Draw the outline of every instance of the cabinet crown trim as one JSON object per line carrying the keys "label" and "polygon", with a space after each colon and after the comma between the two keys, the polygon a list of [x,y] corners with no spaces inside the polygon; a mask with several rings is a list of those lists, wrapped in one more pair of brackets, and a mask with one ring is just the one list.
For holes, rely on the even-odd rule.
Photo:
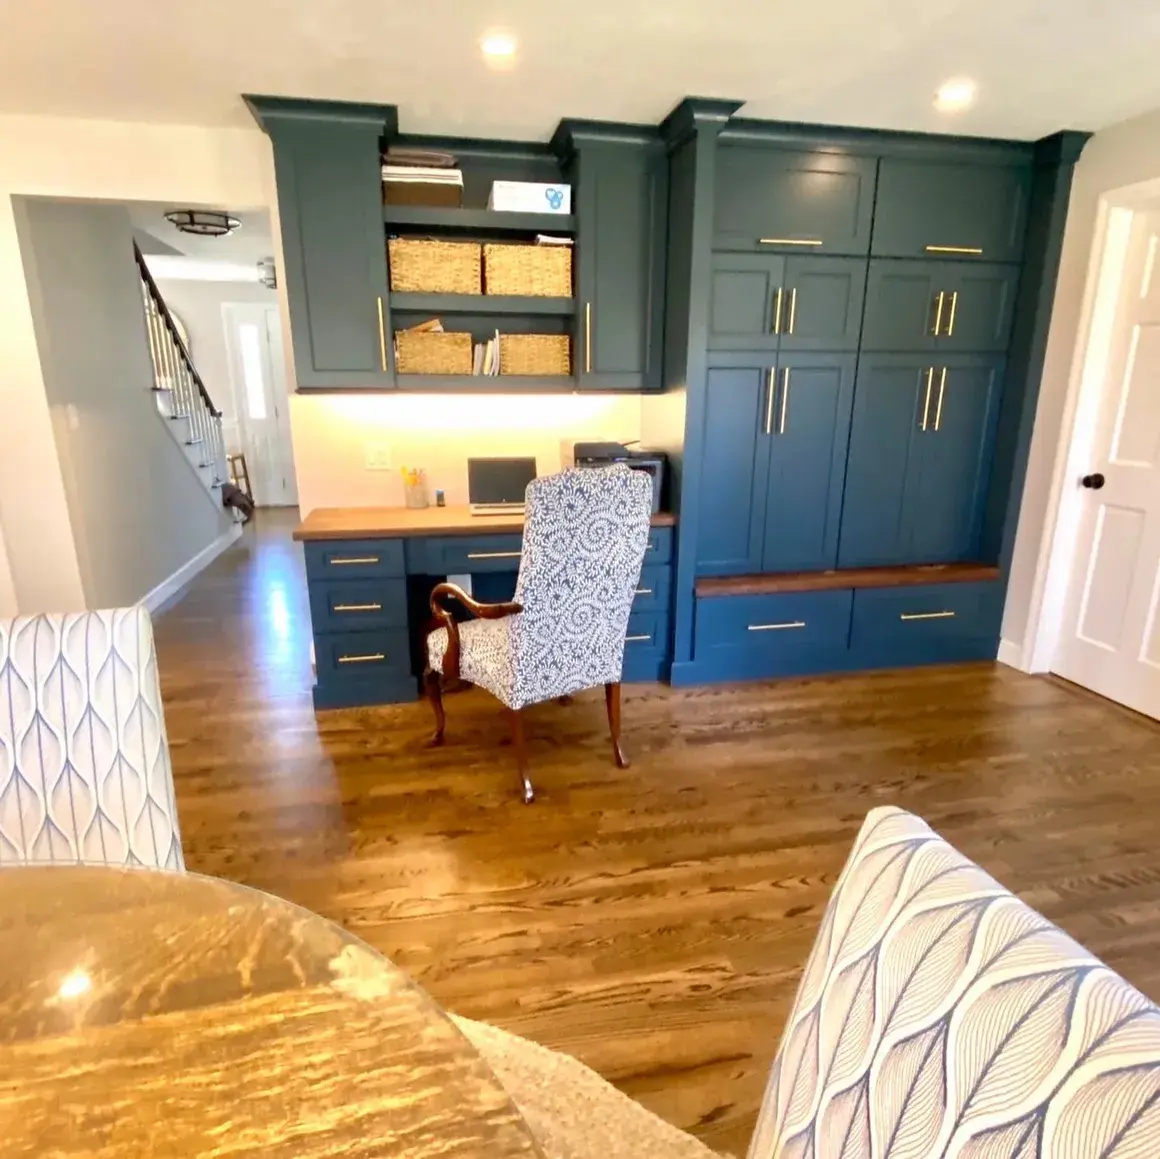
{"label": "cabinet crown trim", "polygon": [[281,123],[319,122],[333,125],[342,124],[375,128],[383,135],[392,136],[398,131],[398,106],[281,97],[250,94],[243,94],[242,98],[261,128],[268,133]]}
{"label": "cabinet crown trim", "polygon": [[692,97],[685,97],[665,118],[659,127],[660,134],[670,151],[698,132],[704,130],[719,131],[745,102],[735,100]]}
{"label": "cabinet crown trim", "polygon": [[640,124],[627,124],[570,118],[561,120],[550,141],[550,148],[561,160],[568,161],[583,145],[640,146],[660,146],[662,142],[658,127]]}

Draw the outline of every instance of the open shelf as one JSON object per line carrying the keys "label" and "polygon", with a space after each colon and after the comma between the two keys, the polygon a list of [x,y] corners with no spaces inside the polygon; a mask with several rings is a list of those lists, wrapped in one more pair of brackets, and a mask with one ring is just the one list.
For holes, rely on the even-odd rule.
{"label": "open shelf", "polygon": [[465,392],[476,390],[485,390],[492,393],[513,393],[526,391],[576,390],[576,379],[570,375],[533,376],[517,375],[486,376],[482,375],[457,375],[407,374],[396,374],[396,387],[402,390],[435,390]]}
{"label": "open shelf", "polygon": [[917,565],[831,570],[812,572],[775,573],[720,577],[703,577],[696,580],[695,591],[701,597],[752,595],[857,588],[871,588],[959,582],[980,582],[999,578],[1000,570],[997,566],[974,562],[933,565]]}
{"label": "open shelf", "polygon": [[482,295],[393,292],[388,296],[391,311],[409,311],[433,314],[518,315],[572,315],[577,311],[574,298],[503,295]]}
{"label": "open shelf", "polygon": [[383,211],[384,222],[389,225],[495,232],[566,234],[576,230],[576,217],[570,214],[536,213],[404,205],[385,205]]}

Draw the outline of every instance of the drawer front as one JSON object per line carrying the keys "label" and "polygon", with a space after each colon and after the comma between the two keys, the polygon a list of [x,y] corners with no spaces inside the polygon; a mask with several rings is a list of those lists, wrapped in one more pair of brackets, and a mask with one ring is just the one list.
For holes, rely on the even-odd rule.
{"label": "drawer front", "polygon": [[380,578],[351,580],[312,580],[309,584],[311,616],[315,633],[392,627],[407,628],[407,593],[406,580],[402,578]]}
{"label": "drawer front", "polygon": [[903,649],[926,642],[988,637],[998,632],[1002,612],[1003,588],[998,582],[983,582],[859,590],[854,593],[851,647],[897,642]]}
{"label": "drawer front", "polygon": [[668,638],[669,618],[667,614],[646,613],[633,611],[630,616],[626,635],[625,654],[657,649],[664,651],[668,649]]}
{"label": "drawer front", "polygon": [[320,682],[335,678],[356,679],[384,672],[406,674],[410,672],[410,658],[408,634],[405,628],[354,632],[324,633],[315,635],[315,658],[317,675]]}
{"label": "drawer front", "polygon": [[696,606],[695,649],[699,656],[707,650],[719,647],[743,647],[754,650],[790,650],[802,648],[845,648],[849,635],[852,592],[847,590],[777,595],[733,596],[698,599]]}
{"label": "drawer front", "polygon": [[332,541],[309,541],[304,544],[307,575],[310,579],[319,578],[351,579],[375,576],[401,576],[405,575],[403,543],[396,539],[374,539],[370,540]]}
{"label": "drawer front", "polygon": [[408,544],[408,555],[412,562],[409,571],[438,575],[508,571],[518,571],[521,553],[522,535],[518,534],[430,538]]}
{"label": "drawer front", "polygon": [[650,567],[646,566],[642,570],[641,576],[636,587],[632,608],[633,614],[650,613],[668,614],[670,607],[670,595],[671,573],[669,566],[660,566]]}
{"label": "drawer front", "polygon": [[673,527],[652,527],[650,533],[643,563],[644,567],[669,562],[672,554],[673,532]]}

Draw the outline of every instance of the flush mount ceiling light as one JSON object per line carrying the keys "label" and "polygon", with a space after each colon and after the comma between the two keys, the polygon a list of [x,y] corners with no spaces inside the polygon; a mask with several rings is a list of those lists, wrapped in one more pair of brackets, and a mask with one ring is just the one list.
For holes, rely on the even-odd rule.
{"label": "flush mount ceiling light", "polygon": [[181,209],[167,212],[164,217],[181,232],[200,236],[215,237],[227,236],[241,225],[241,220],[227,213],[213,210]]}
{"label": "flush mount ceiling light", "polygon": [[961,111],[973,104],[976,96],[977,87],[974,81],[967,78],[956,78],[946,82],[937,90],[935,102],[935,106],[938,111],[950,113]]}
{"label": "flush mount ceiling light", "polygon": [[517,44],[515,37],[509,33],[497,31],[486,33],[480,42],[481,50],[487,63],[493,67],[501,68],[510,66],[514,61]]}

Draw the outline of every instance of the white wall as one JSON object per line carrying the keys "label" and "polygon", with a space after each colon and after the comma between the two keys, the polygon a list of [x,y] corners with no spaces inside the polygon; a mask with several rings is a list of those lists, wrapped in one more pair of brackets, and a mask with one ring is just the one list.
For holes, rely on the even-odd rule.
{"label": "white wall", "polygon": [[1030,664],[1032,636],[1038,620],[1066,453],[1071,433],[1076,391],[1080,376],[1085,326],[1095,285],[1094,248],[1102,223],[1102,200],[1113,191],[1160,178],[1160,114],[1159,110],[1098,132],[1086,145],[1075,171],[1027,471],[1002,632],[1005,654],[1022,667]]}
{"label": "white wall", "polygon": [[0,527],[0,619],[6,619],[14,617],[17,613],[18,608],[14,584],[8,560],[2,529]]}

